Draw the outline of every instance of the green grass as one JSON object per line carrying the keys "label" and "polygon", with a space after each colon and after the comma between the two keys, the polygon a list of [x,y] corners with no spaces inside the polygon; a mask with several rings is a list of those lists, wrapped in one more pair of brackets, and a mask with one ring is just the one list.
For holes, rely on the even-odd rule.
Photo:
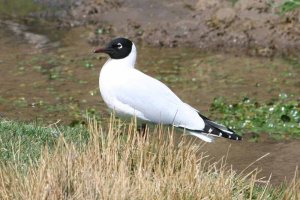
{"label": "green grass", "polygon": [[250,132],[258,134],[257,136],[261,133],[268,133],[271,137],[279,139],[290,138],[300,138],[300,104],[299,100],[296,100],[295,97],[284,94],[280,94],[278,99],[271,101],[267,103],[260,103],[252,99],[246,98],[236,103],[232,104],[228,103],[222,98],[216,98],[211,106],[211,110],[214,116],[216,116],[223,124],[232,128],[243,134]]}
{"label": "green grass", "polygon": [[41,150],[46,144],[50,150],[55,146],[58,139],[62,134],[67,141],[71,141],[77,144],[81,143],[87,140],[88,135],[87,130],[83,125],[78,125],[74,127],[63,126],[55,127],[57,126],[45,127],[40,124],[32,123],[28,123],[9,121],[1,119],[0,122],[0,160],[5,161],[16,160],[21,163],[26,163],[32,160],[37,160],[40,156]]}
{"label": "green grass", "polygon": [[222,162],[211,163],[200,150],[201,145],[190,142],[183,137],[177,144],[170,132],[158,127],[145,138],[140,136],[137,132],[134,124],[125,127],[117,120],[112,119],[104,128],[94,121],[90,121],[86,126],[79,126],[74,128],[64,127],[57,128],[45,127],[33,123],[29,124],[0,120],[1,149],[0,158],[0,199],[298,199],[300,183],[296,177],[289,185],[277,187],[270,186],[268,182],[262,183],[257,177],[257,171],[247,174],[239,174]]}

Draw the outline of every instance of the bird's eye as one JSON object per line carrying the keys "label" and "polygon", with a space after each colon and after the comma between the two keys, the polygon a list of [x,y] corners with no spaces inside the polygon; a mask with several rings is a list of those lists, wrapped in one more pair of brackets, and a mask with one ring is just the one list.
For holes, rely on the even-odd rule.
{"label": "bird's eye", "polygon": [[122,44],[120,43],[118,43],[117,46],[118,49],[122,49]]}

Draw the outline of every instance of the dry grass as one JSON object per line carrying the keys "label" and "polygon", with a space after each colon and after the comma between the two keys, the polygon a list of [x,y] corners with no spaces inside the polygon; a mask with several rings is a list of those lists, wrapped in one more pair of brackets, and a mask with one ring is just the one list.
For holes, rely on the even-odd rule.
{"label": "dry grass", "polygon": [[298,199],[300,191],[300,183],[295,181],[286,189],[274,189],[270,190],[268,184],[259,187],[255,186],[258,181],[255,172],[243,176],[226,167],[222,162],[209,164],[207,158],[198,150],[202,147],[187,141],[184,136],[179,143],[174,142],[172,131],[165,131],[159,127],[147,137],[140,136],[132,124],[124,130],[116,120],[112,119],[106,132],[94,120],[89,123],[90,140],[84,144],[76,145],[66,141],[63,137],[59,139],[54,151],[49,152],[48,148],[44,148],[42,155],[38,161],[32,161],[28,167],[16,162],[5,162],[0,165],[0,199],[132,199],[269,199],[276,199],[276,197],[287,199]]}

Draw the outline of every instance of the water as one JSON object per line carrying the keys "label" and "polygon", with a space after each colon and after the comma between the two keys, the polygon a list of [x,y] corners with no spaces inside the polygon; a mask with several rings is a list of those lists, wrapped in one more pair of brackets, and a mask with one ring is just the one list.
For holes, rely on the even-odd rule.
{"label": "water", "polygon": [[[98,86],[98,75],[101,67],[106,60],[105,55],[95,55],[91,53],[94,48],[87,44],[87,39],[91,30],[87,28],[79,28],[57,34],[55,31],[43,33],[53,42],[59,42],[60,46],[55,48],[45,48],[31,44],[22,35],[17,36],[9,29],[1,26],[0,33],[0,72],[1,76],[0,83],[0,116],[10,119],[25,121],[41,121],[46,124],[53,123],[59,120],[64,124],[72,124],[80,122],[87,112],[105,118],[110,115],[100,97]],[[232,103],[245,96],[255,98],[259,101],[267,101],[278,96],[279,93],[284,92],[290,94],[300,94],[299,75],[300,68],[281,58],[273,58],[273,59],[212,53],[203,53],[196,49],[182,48],[167,49],[163,48],[153,48],[138,44],[138,68],[144,72],[163,81],[182,99],[209,116],[209,106],[215,97],[222,96]],[[217,160],[223,156],[230,146],[227,162],[233,165],[234,169],[241,171],[258,158],[270,152],[270,155],[250,168],[258,167],[263,169],[262,176],[268,177],[272,173],[272,182],[276,184],[281,183],[285,178],[292,179],[296,165],[299,165],[300,151],[300,140],[279,142],[267,140],[259,143],[245,141],[239,142],[219,139],[215,144],[207,144],[203,149]],[[34,31],[36,27],[29,27],[29,31]]]}

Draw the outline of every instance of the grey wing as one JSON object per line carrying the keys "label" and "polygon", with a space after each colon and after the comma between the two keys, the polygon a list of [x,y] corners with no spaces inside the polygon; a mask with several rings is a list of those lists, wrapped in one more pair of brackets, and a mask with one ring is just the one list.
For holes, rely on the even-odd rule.
{"label": "grey wing", "polygon": [[[135,114],[139,117],[155,123],[170,124],[180,127],[196,130],[202,130],[204,127],[204,122],[195,109],[181,101],[166,85],[159,81],[139,71],[135,70],[131,72],[135,74],[131,78],[127,80],[125,84],[118,85],[117,91],[115,95],[118,101],[126,106],[126,108],[132,108],[122,111],[131,115]],[[131,113],[133,109],[137,112]]]}

